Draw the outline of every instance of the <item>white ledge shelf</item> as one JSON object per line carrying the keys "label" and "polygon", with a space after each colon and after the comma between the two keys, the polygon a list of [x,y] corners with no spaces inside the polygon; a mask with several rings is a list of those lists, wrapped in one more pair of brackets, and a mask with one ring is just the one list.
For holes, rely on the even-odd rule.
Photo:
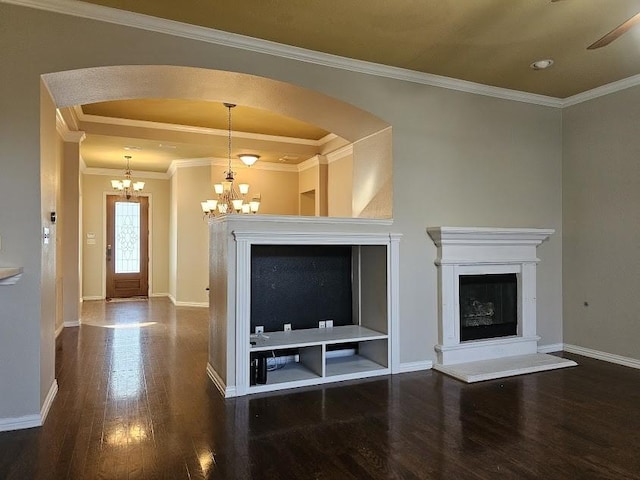
{"label": "white ledge shelf", "polygon": [[11,285],[16,284],[21,277],[23,272],[23,267],[0,267],[0,285]]}

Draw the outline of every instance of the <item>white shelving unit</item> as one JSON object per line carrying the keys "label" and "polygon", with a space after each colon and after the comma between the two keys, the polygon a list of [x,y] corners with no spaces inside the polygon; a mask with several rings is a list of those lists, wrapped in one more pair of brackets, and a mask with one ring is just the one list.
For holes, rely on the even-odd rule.
{"label": "white shelving unit", "polygon": [[[231,215],[210,221],[210,315],[208,376],[224,397],[229,397],[395,373],[399,365],[398,330],[399,304],[399,246],[401,235],[389,231],[393,220]],[[266,332],[261,339],[252,335],[252,305],[251,279],[252,251],[256,245],[314,246],[339,245],[351,247],[352,256],[352,309],[351,324],[329,328],[296,328],[296,312],[292,310],[290,319],[281,318],[283,323],[292,323],[294,331]],[[261,354],[279,357],[283,367],[268,372],[266,384],[250,385],[251,358]],[[269,322],[260,323],[254,318],[253,323],[268,325]],[[300,325],[310,325],[306,318]]]}
{"label": "white shelving unit", "polygon": [[[250,347],[249,355],[264,352],[271,353],[277,358],[283,350],[298,350],[297,361],[290,361],[290,355],[287,356],[287,362],[280,368],[268,372],[266,384],[249,386],[249,393],[262,392],[366,377],[389,374],[388,335],[359,325],[350,325],[328,328],[319,328],[278,332],[268,332],[262,335],[251,335],[251,341],[256,343]],[[354,354],[350,350],[329,352],[326,347],[357,343],[357,348]]]}

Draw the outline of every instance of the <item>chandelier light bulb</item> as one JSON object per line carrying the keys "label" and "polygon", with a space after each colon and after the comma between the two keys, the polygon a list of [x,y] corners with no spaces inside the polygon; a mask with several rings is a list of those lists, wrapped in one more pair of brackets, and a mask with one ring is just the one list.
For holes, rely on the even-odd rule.
{"label": "chandelier light bulb", "polygon": [[[201,202],[201,207],[204,213],[204,218],[211,218],[217,215],[249,213],[256,213],[259,207],[259,195],[257,202],[255,196],[252,202],[247,202],[246,198],[250,188],[249,184],[245,183],[235,184],[235,173],[232,169],[232,144],[231,111],[236,105],[224,102],[224,104],[228,111],[228,158],[227,156],[228,167],[226,171],[224,180],[213,185],[214,191],[218,197],[218,199]],[[254,164],[260,157],[254,154],[242,154],[238,156],[245,165],[250,166]]]}

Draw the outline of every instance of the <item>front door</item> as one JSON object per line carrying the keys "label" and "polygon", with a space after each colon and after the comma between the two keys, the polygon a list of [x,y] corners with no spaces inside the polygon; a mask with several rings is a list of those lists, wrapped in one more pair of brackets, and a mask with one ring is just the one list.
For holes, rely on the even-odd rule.
{"label": "front door", "polygon": [[127,201],[123,197],[114,195],[107,195],[107,240],[106,263],[106,298],[122,298],[148,295],[148,197],[138,197],[131,201]]}

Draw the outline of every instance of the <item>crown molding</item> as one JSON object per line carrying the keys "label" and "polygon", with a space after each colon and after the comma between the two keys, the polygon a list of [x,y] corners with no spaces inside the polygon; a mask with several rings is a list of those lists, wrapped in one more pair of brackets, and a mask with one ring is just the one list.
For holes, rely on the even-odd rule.
{"label": "crown molding", "polygon": [[377,76],[497,98],[557,108],[564,108],[635,86],[640,85],[640,75],[629,77],[564,99],[503,88],[490,86],[458,79],[373,63],[310,50],[246,36],[154,17],[74,0],[0,0],[0,3],[6,3],[136,28],[249,51],[360,73]]}
{"label": "crown molding", "polygon": [[585,92],[568,97],[562,101],[562,106],[563,108],[579,104],[591,100],[613,93],[627,89],[636,86],[640,85],[640,74],[601,86]]}
{"label": "crown molding", "polygon": [[116,9],[99,5],[85,3],[75,0],[0,0],[2,2],[131,27],[254,52],[360,73],[410,82],[497,98],[558,108],[562,107],[562,100],[558,98],[480,84],[463,80],[368,62],[310,50],[218,30]]}
{"label": "crown molding", "polygon": [[297,172],[299,173],[306,170],[316,167],[320,165],[327,165],[329,162],[325,155],[314,155],[314,156],[302,162],[297,165]]}
{"label": "crown molding", "polygon": [[353,154],[353,144],[349,144],[342,147],[326,154],[327,162],[329,164],[348,156]]}
{"label": "crown molding", "polygon": [[337,138],[339,138],[338,135],[337,135],[333,133],[330,133],[318,140],[318,146],[321,146]]}
{"label": "crown molding", "polygon": [[212,162],[210,158],[196,158],[194,159],[187,159],[173,160],[168,168],[166,173],[169,177],[173,176],[178,168],[198,167],[203,166],[211,166]]}
{"label": "crown molding", "polygon": [[[116,177],[123,177],[123,170],[121,169],[100,168],[86,167],[82,173],[88,175],[98,175]],[[153,179],[166,180],[171,177],[166,173],[158,172],[140,171],[136,171],[134,176],[137,178],[142,178]]]}
{"label": "crown molding", "polygon": [[[250,167],[247,166],[239,160],[233,159],[231,165],[233,170],[242,169],[246,169],[270,171],[291,172],[298,172],[298,165],[294,165],[270,162],[260,161]],[[211,162],[211,166],[217,166],[228,167],[228,159],[224,158],[214,158]]]}
{"label": "crown molding", "polygon": [[[228,130],[157,122],[109,117],[85,114],[79,106],[75,106],[74,111],[77,117],[80,122],[106,124],[130,127],[146,128],[184,133],[190,133],[224,137],[228,136]],[[332,134],[327,135],[318,140],[306,139],[302,138],[234,131],[233,134],[234,138],[241,138],[262,141],[303,145],[317,147],[323,145],[337,136]],[[331,135],[334,137],[326,140]]]}
{"label": "crown molding", "polygon": [[[185,159],[173,160],[167,171],[168,177],[172,177],[178,168],[184,168],[204,166],[209,166],[228,167],[228,159],[224,158],[195,158],[193,159]],[[298,165],[281,164],[270,162],[258,162],[249,168],[239,160],[232,160],[232,169],[237,170],[237,169],[250,168],[254,170],[272,171],[276,171],[293,173],[298,172]]]}
{"label": "crown molding", "polygon": [[56,109],[56,130],[63,140],[65,142],[80,143],[86,139],[86,134],[82,131],[76,131],[70,130],[59,109]]}

